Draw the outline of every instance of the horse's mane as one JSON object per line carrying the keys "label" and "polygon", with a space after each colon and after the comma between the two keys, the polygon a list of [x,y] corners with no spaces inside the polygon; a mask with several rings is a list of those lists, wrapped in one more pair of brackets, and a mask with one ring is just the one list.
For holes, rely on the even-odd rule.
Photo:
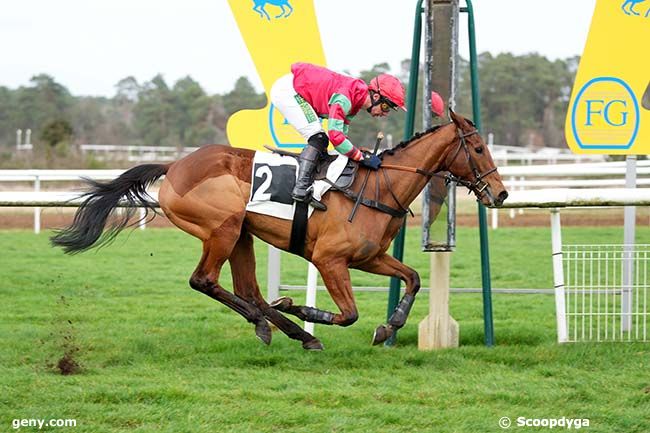
{"label": "horse's mane", "polygon": [[430,134],[436,131],[444,125],[436,125],[424,131],[417,133],[407,140],[403,141],[399,143],[395,146],[393,148],[384,150],[379,156],[382,160],[385,155],[391,155],[395,154],[395,152],[400,150],[406,147],[413,142],[421,138],[422,136]]}

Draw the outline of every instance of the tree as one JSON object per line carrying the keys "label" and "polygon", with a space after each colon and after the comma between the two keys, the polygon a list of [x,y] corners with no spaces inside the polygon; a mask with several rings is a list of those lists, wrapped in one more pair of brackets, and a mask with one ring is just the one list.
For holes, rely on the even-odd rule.
{"label": "tree", "polygon": [[5,143],[12,143],[15,131],[17,128],[13,120],[15,111],[15,106],[13,92],[9,89],[3,86],[0,86],[0,144]]}
{"label": "tree", "polygon": [[164,145],[177,145],[173,132],[174,121],[174,98],[162,75],[158,74],[149,82],[143,84],[138,95],[138,100],[134,107],[134,124],[136,132],[142,141],[142,144],[163,146]]}
{"label": "tree", "polygon": [[119,102],[129,102],[133,103],[137,102],[139,93],[142,89],[135,78],[133,76],[129,76],[122,79],[115,85],[116,91],[115,100]]}
{"label": "tree", "polygon": [[210,97],[205,92],[198,83],[188,76],[176,82],[173,89],[176,111],[176,117],[175,128],[178,138],[180,146],[195,146],[212,140],[216,132],[208,120],[211,103]]}
{"label": "tree", "polygon": [[243,76],[238,78],[232,91],[223,96],[223,104],[228,116],[243,109],[252,109],[263,108],[266,104],[266,96],[263,94],[257,93],[248,78]]}
{"label": "tree", "polygon": [[74,131],[70,123],[65,120],[59,119],[47,123],[42,129],[40,135],[40,139],[50,147],[54,147],[60,143],[68,142],[72,136]]}
{"label": "tree", "polygon": [[[479,68],[483,127],[484,131],[494,133],[496,143],[506,145],[528,145],[531,134],[542,137],[544,146],[563,145],[563,120],[575,72],[571,70],[572,61],[559,60],[552,62],[536,53],[518,56],[508,53],[493,56],[489,53],[482,53],[478,58]],[[470,71],[467,63],[460,63],[460,105],[465,112],[471,112]]]}

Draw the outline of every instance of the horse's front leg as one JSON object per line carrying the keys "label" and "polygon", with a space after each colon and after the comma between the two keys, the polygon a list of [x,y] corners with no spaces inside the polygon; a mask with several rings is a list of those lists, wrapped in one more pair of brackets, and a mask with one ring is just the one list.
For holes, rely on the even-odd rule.
{"label": "horse's front leg", "polygon": [[283,312],[294,315],[302,320],[310,322],[330,325],[349,326],[358,320],[358,313],[352,291],[351,281],[347,264],[344,260],[338,259],[321,261],[314,259],[314,264],[319,271],[322,277],[326,287],[331,297],[339,309],[341,313],[334,313],[312,307],[293,305],[292,299],[287,297],[282,297],[272,303],[271,306],[276,309]]}
{"label": "horse's front leg", "polygon": [[380,325],[375,331],[373,338],[373,345],[379,344],[385,341],[394,334],[395,331],[403,327],[408,317],[416,295],[420,287],[420,279],[418,273],[413,269],[405,265],[388,254],[383,254],[370,261],[354,267],[370,273],[400,278],[406,284],[405,293],[390,317],[387,325]]}
{"label": "horse's front leg", "polygon": [[293,10],[292,6],[290,5],[288,1],[287,1],[286,5],[289,9],[289,13],[285,14],[284,17],[286,18],[290,16],[292,14]]}

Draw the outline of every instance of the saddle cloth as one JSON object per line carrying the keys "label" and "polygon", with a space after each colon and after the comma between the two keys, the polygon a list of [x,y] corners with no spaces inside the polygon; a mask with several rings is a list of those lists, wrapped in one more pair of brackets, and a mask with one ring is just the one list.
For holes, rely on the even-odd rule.
{"label": "saddle cloth", "polygon": [[[254,157],[251,176],[252,182],[250,197],[246,207],[247,211],[289,220],[293,219],[295,204],[291,196],[297,178],[298,166],[296,158],[291,156],[283,156],[278,154],[258,151]],[[356,164],[334,150],[329,152],[330,159],[336,157],[327,167],[325,178],[338,186],[341,182],[336,182],[340,178],[345,180],[345,187],[349,186],[352,182]],[[314,184],[313,196],[318,200],[331,188],[331,184],[319,178],[318,174]],[[314,212],[313,207],[309,206],[308,217]]]}

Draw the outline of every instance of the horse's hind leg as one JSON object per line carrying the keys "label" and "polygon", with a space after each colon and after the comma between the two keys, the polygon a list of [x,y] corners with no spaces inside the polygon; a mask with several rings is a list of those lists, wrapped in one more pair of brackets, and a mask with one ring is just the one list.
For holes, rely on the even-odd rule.
{"label": "horse's hind leg", "polygon": [[330,261],[314,262],[322,277],[329,294],[340,310],[338,314],[312,307],[302,306],[294,306],[291,298],[285,297],[280,298],[271,304],[272,307],[283,312],[294,315],[302,320],[320,324],[348,326],[354,323],[358,318],[358,314],[354,298],[352,291],[351,282],[347,265],[344,261],[338,260],[332,260]]}
{"label": "horse's hind leg", "polygon": [[356,268],[370,273],[388,276],[397,277],[404,281],[406,286],[404,295],[388,320],[388,325],[380,325],[375,331],[373,338],[373,346],[383,342],[393,335],[395,331],[404,326],[409,314],[417,293],[420,287],[420,279],[418,273],[413,269],[405,265],[388,254],[384,254],[368,262],[358,266]]}
{"label": "horse's hind leg", "polygon": [[269,306],[262,296],[255,275],[255,259],[252,235],[244,230],[241,235],[231,254],[229,259],[231,266],[235,294],[245,300],[259,308],[267,319],[275,325],[290,338],[301,341],[304,348],[310,350],[322,350],[323,346],[317,338],[306,332],[298,325],[284,316],[279,312]]}
{"label": "horse's hind leg", "polygon": [[239,230],[216,230],[211,237],[203,242],[203,255],[190,280],[190,284],[192,288],[205,294],[229,307],[244,317],[248,321],[255,324],[256,335],[266,344],[270,344],[272,335],[271,330],[260,309],[247,301],[225,290],[218,283],[221,268],[231,254],[239,236]]}

